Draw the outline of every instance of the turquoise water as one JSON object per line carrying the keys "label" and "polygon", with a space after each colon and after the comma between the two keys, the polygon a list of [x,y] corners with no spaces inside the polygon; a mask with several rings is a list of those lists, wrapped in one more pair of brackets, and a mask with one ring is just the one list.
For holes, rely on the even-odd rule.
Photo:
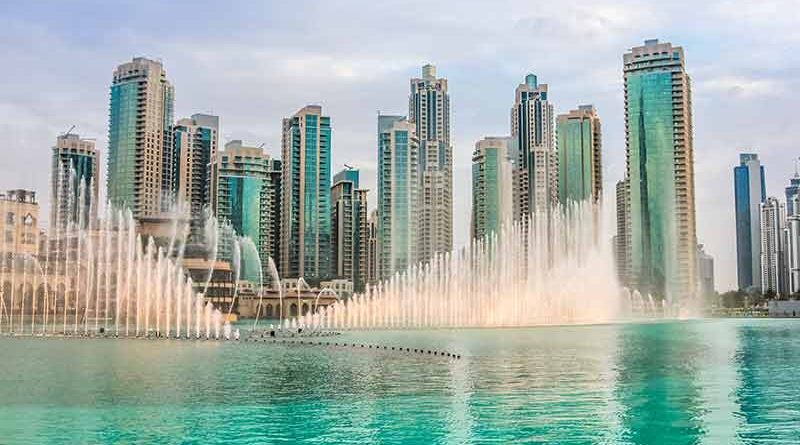
{"label": "turquoise water", "polygon": [[130,340],[97,340],[0,338],[0,443],[223,443],[242,444],[497,443],[715,444],[800,443],[800,320],[710,320],[686,322],[524,329],[348,333],[334,340],[440,349],[462,353],[462,360],[398,352],[314,346]]}

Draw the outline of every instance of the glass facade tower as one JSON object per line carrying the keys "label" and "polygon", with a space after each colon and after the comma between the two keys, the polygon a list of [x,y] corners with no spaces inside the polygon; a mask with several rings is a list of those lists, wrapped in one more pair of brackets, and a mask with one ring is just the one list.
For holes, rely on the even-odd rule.
{"label": "glass facade tower", "polygon": [[512,143],[511,137],[487,137],[476,143],[472,158],[472,201],[471,232],[472,238],[482,238],[489,234],[499,232],[501,225],[512,217],[512,161],[509,147]]}
{"label": "glass facade tower", "polygon": [[418,257],[420,261],[428,261],[438,253],[448,252],[452,250],[453,236],[452,203],[453,195],[452,184],[453,152],[450,137],[450,101],[447,78],[437,78],[435,65],[422,66],[422,77],[412,78],[410,82],[409,109],[408,120],[414,124],[416,136],[419,140],[419,207],[415,210],[419,218],[418,233]]}
{"label": "glass facade tower", "polygon": [[107,187],[109,202],[116,207],[131,209],[135,218],[139,218],[157,215],[171,206],[174,201],[174,169],[172,129],[174,98],[174,89],[167,79],[161,62],[138,57],[129,62],[118,66],[114,71],[110,92]]}
{"label": "glass facade tower", "polygon": [[525,78],[525,82],[518,86],[515,93],[516,99],[511,111],[511,136],[515,140],[518,156],[514,177],[514,214],[516,220],[523,220],[533,211],[548,211],[557,199],[556,185],[557,181],[555,150],[555,139],[553,106],[549,101],[547,84],[539,84],[537,76],[529,73]]}
{"label": "glass facade tower", "polygon": [[378,115],[378,171],[377,274],[380,279],[388,279],[395,273],[404,271],[410,266],[418,262],[417,246],[418,222],[419,141],[416,136],[414,124],[402,116]]}
{"label": "glass facade tower", "polygon": [[209,171],[211,159],[216,155],[218,145],[219,117],[205,114],[194,114],[191,118],[179,120],[173,130],[173,143],[174,173],[177,202],[187,204],[193,216],[200,215],[204,207],[210,203],[211,193],[208,186]]}
{"label": "glass facade tower", "polygon": [[633,48],[624,55],[625,113],[630,223],[630,273],[631,285],[645,294],[649,293],[672,302],[686,302],[694,296],[697,284],[695,204],[690,80],[685,68],[683,48],[649,39],[643,46]]}
{"label": "glass facade tower", "polygon": [[287,278],[303,278],[310,283],[332,277],[331,256],[331,150],[331,118],[323,115],[321,106],[309,105],[300,110],[292,116],[283,120],[282,150],[283,166],[283,190],[281,236],[281,276]]}
{"label": "glass facade tower", "polygon": [[560,203],[587,201],[597,202],[600,198],[602,191],[601,124],[593,105],[581,105],[579,108],[557,117],[558,198]]}
{"label": "glass facade tower", "polygon": [[98,159],[94,140],[83,139],[77,134],[65,134],[57,138],[56,144],[53,148],[51,173],[50,224],[52,228],[67,228],[71,224],[81,224],[84,228],[97,218],[99,182]]}
{"label": "glass facade tower", "polygon": [[[266,155],[261,148],[243,146],[241,141],[235,140],[226,144],[224,151],[216,154],[211,163],[211,188],[214,192],[211,204],[215,214],[221,222],[229,224],[237,236],[249,238],[256,247],[257,252],[242,246],[240,279],[258,283],[262,278],[267,282],[269,278],[267,271],[267,257],[279,258],[278,229],[280,222],[281,162]],[[222,259],[232,260],[230,245],[223,245],[220,250]],[[258,268],[259,263],[256,254],[260,257],[262,270]]]}
{"label": "glass facade tower", "polygon": [[334,177],[331,193],[332,205],[332,261],[334,269],[334,275],[338,278],[347,279],[353,282],[354,291],[359,292],[363,291],[367,280],[368,271],[367,249],[369,226],[367,208],[367,194],[368,190],[359,188],[359,170],[348,168],[337,173]]}
{"label": "glass facade tower", "polygon": [[766,193],[764,167],[760,162],[757,154],[743,152],[740,156],[740,165],[734,167],[734,189],[736,230],[737,266],[738,288],[744,290],[761,288],[761,213],[760,206],[766,199]]}

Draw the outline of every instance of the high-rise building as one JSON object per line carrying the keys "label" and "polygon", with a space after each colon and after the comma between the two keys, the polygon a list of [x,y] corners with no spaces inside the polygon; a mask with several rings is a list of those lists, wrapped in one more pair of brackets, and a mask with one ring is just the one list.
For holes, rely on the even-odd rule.
{"label": "high-rise building", "polygon": [[351,280],[356,292],[360,292],[364,290],[367,279],[369,225],[367,215],[367,194],[368,190],[359,188],[359,170],[347,168],[334,175],[333,185],[331,189],[332,211],[331,217],[332,225],[332,261],[334,269],[334,277]]}
{"label": "high-rise building", "polygon": [[172,138],[174,92],[161,62],[139,57],[120,65],[114,71],[110,94],[107,185],[108,199],[113,206],[131,209],[135,218],[157,215],[173,203],[174,178]]}
{"label": "high-rise building", "polygon": [[[786,238],[786,264],[788,276],[787,279],[787,291],[790,295],[794,295],[800,292],[800,213],[796,212],[787,216],[785,232]],[[792,207],[796,209],[800,208],[800,195],[794,195],[792,198]],[[787,208],[789,207],[787,202]]]}
{"label": "high-rise building", "polygon": [[[276,262],[279,257],[279,247],[280,208],[282,169],[280,160],[271,158],[261,148],[244,146],[239,139],[226,143],[224,151],[215,154],[211,160],[210,186],[213,191],[211,202],[212,209],[219,220],[230,225],[238,236],[249,238],[255,247],[256,252],[246,244],[242,242],[240,278],[257,284],[261,278],[267,283],[270,277],[267,271],[267,258],[272,257]],[[233,255],[230,245],[222,245],[220,251],[220,258],[232,261]],[[261,269],[256,254],[260,257]]]}
{"label": "high-rise building", "polygon": [[515,219],[523,220],[531,213],[537,211],[548,211],[557,200],[557,163],[555,152],[555,140],[553,107],[549,100],[547,84],[539,84],[536,74],[527,74],[524,82],[518,86],[515,93],[515,103],[511,111],[511,137],[515,140],[518,156],[514,180],[514,207]]}
{"label": "high-rise building", "polygon": [[97,219],[99,182],[98,157],[94,140],[82,139],[78,134],[67,134],[57,137],[56,144],[52,150],[50,212],[50,228],[55,229],[63,229],[73,225],[79,225],[84,228]]}
{"label": "high-rise building", "polygon": [[331,177],[331,118],[323,115],[321,106],[309,105],[299,110],[291,117],[283,119],[282,151],[283,167],[283,190],[281,236],[281,277],[286,278],[303,278],[310,283],[316,283],[331,276],[331,199],[330,195]]}
{"label": "high-rise building", "polygon": [[625,111],[627,160],[628,202],[630,213],[630,275],[632,288],[680,303],[695,295],[697,277],[694,172],[690,78],[686,71],[683,49],[657,40],[647,40],[643,46],[635,47],[624,55]]}
{"label": "high-rise building", "polygon": [[784,224],[785,212],[784,206],[776,197],[769,197],[760,205],[761,213],[760,229],[761,253],[761,291],[765,294],[772,292],[776,295],[786,295],[786,280],[787,272],[785,268]]}
{"label": "high-rise building", "polygon": [[367,258],[367,284],[373,285],[380,279],[379,275],[378,262],[378,209],[373,209],[369,216],[368,225]]}
{"label": "high-rise building", "polygon": [[179,120],[173,130],[173,159],[175,160],[173,176],[175,180],[176,196],[177,201],[188,205],[192,215],[201,215],[204,207],[210,204],[212,192],[209,188],[210,161],[217,151],[218,147],[219,117],[205,114],[195,114],[188,118]]}
{"label": "high-rise building", "polygon": [[628,181],[625,179],[617,182],[616,187],[616,234],[614,238],[614,245],[616,268],[619,280],[622,286],[630,287],[630,217]]}
{"label": "high-rise building", "polygon": [[453,236],[452,205],[452,148],[450,136],[450,102],[447,79],[437,78],[435,65],[423,65],[421,78],[412,78],[410,82],[409,111],[408,120],[414,124],[417,137],[419,141],[419,206],[414,210],[419,217],[418,237],[419,241],[418,252],[418,261],[428,261],[438,253],[452,251]]}
{"label": "high-rise building", "polygon": [[794,198],[800,195],[800,173],[796,170],[794,176],[790,180],[790,184],[785,188],[786,202],[786,212],[788,216],[794,215],[800,213],[800,209],[795,204],[795,200]]}
{"label": "high-rise building", "polygon": [[417,238],[419,207],[418,203],[419,159],[419,144],[415,131],[415,125],[402,116],[378,115],[378,183],[377,266],[379,279],[388,279],[395,273],[404,271],[410,266],[418,262],[417,250],[418,246]]}
{"label": "high-rise building", "polygon": [[699,280],[698,285],[698,295],[705,297],[714,296],[715,291],[714,258],[705,251],[702,244],[698,244],[697,249],[698,273]]}
{"label": "high-rise building", "polygon": [[508,147],[513,143],[510,137],[486,137],[476,143],[472,158],[472,201],[471,232],[472,238],[482,238],[489,234],[499,232],[501,225],[512,218],[512,203],[513,165],[512,154]]}
{"label": "high-rise building", "polygon": [[558,198],[561,203],[584,201],[598,202],[602,193],[601,125],[599,117],[593,105],[581,105],[576,109],[557,117]]}
{"label": "high-rise building", "polygon": [[766,193],[764,168],[760,163],[757,154],[743,153],[740,156],[740,165],[734,167],[735,212],[737,241],[737,272],[739,289],[745,290],[750,288],[761,289],[761,226],[760,222],[761,212],[761,204],[766,200]]}

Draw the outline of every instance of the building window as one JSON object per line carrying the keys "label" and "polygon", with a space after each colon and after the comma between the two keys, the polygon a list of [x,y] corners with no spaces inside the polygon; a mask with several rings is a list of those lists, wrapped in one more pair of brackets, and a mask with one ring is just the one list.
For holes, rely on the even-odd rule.
{"label": "building window", "polygon": [[6,224],[9,225],[13,226],[15,223],[15,214],[12,212],[8,212],[6,216]]}

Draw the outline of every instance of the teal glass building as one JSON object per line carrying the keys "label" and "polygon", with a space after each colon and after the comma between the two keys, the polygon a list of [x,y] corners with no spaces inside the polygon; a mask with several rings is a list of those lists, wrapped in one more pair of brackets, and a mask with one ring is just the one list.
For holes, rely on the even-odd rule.
{"label": "teal glass building", "polygon": [[734,192],[737,245],[737,270],[738,288],[742,290],[751,289],[761,291],[761,204],[766,201],[765,173],[757,154],[751,153],[741,153],[740,158],[740,164],[734,168]]}
{"label": "teal glass building", "polygon": [[[281,162],[266,155],[261,148],[243,146],[241,141],[235,140],[226,144],[224,151],[218,154],[211,164],[211,187],[215,192],[212,201],[212,207],[217,218],[224,224],[229,224],[237,236],[249,238],[256,247],[256,252],[244,246],[241,252],[240,279],[258,283],[262,278],[266,283],[269,279],[267,268],[267,257],[279,258],[278,228],[280,223]],[[220,258],[229,261],[233,260],[232,243],[228,240],[223,240],[220,247]]]}
{"label": "teal glass building", "polygon": [[510,147],[513,143],[511,137],[487,137],[476,143],[475,150],[472,156],[472,196],[471,237],[480,239],[492,233],[498,233],[503,223],[510,220],[512,216],[512,157]]}
{"label": "teal glass building", "polygon": [[107,189],[109,202],[116,208],[130,208],[135,218],[154,216],[169,208],[174,202],[174,189],[172,135],[174,89],[167,79],[161,62],[138,57],[129,62],[119,65],[114,71],[110,90]]}
{"label": "teal glass building", "polygon": [[630,223],[630,277],[632,286],[643,292],[672,301],[680,301],[694,297],[697,280],[695,208],[690,79],[685,70],[684,54],[682,48],[654,40],[647,40],[644,46],[636,47],[624,55],[625,111]]}
{"label": "teal glass building", "polygon": [[377,255],[376,253],[378,279],[387,279],[397,272],[402,272],[418,261],[417,246],[419,215],[418,197],[419,191],[419,142],[416,136],[414,124],[410,122],[403,116],[378,115],[378,190]]}
{"label": "teal glass building", "polygon": [[283,167],[283,190],[281,236],[281,277],[286,278],[303,278],[311,284],[332,277],[331,256],[331,198],[330,194],[331,180],[331,118],[322,114],[322,107],[315,105],[308,105],[292,116],[283,120],[282,153]]}
{"label": "teal glass building", "polygon": [[94,140],[83,139],[78,135],[69,133],[57,137],[56,144],[53,148],[51,171],[50,224],[52,228],[64,229],[72,224],[87,227],[97,218],[98,208],[99,175],[98,166],[99,162]]}
{"label": "teal glass building", "polygon": [[581,105],[577,109],[558,116],[556,130],[557,136],[558,182],[558,200],[562,203],[585,201],[597,202],[601,196],[602,190],[601,128],[600,120],[593,105]]}

